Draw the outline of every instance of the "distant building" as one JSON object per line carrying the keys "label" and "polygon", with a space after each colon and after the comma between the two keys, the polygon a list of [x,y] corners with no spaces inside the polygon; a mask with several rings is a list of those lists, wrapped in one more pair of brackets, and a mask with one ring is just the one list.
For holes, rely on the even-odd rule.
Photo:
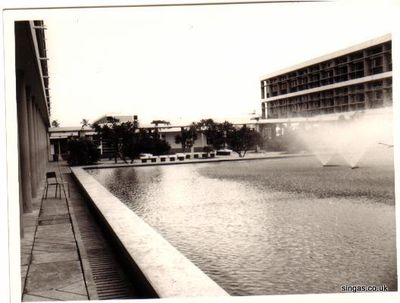
{"label": "distant building", "polygon": [[287,119],[301,117],[313,117],[322,115],[361,111],[392,106],[392,45],[390,34],[311,60],[262,77],[260,82],[261,86],[262,120],[269,121],[275,119]]}
{"label": "distant building", "polygon": [[[136,115],[131,115],[116,113],[106,113],[106,114],[95,120],[91,125],[96,125],[94,124],[102,125],[116,123],[125,123],[129,122],[134,123],[139,127],[139,123],[138,116]],[[99,146],[101,157],[108,158],[112,158],[114,153],[114,149],[111,143],[106,140],[99,138],[99,139],[95,141],[99,144]]]}
{"label": "distant building", "polygon": [[92,125],[93,124],[104,124],[116,122],[117,123],[136,122],[138,125],[138,116],[136,115],[126,115],[120,114],[108,113],[93,121]]}
{"label": "distant building", "polygon": [[[175,143],[175,140],[176,136],[181,134],[181,130],[183,127],[172,126],[170,127],[159,127],[159,131],[160,139],[164,140],[169,144],[171,148],[170,152],[172,153],[181,152],[182,150],[182,145],[179,143]],[[194,142],[193,147],[194,152],[198,152],[203,151],[203,147],[207,146],[207,141],[206,137],[203,133],[199,132],[198,131],[197,138]]]}
{"label": "distant building", "polygon": [[[99,136],[93,127],[94,124],[104,125],[113,123],[114,122],[119,123],[134,122],[139,125],[138,119],[136,115],[105,114],[90,125],[84,127],[80,126],[70,127],[52,127],[48,129],[50,142],[50,159],[61,159],[68,154],[68,140],[83,137],[93,140],[98,146],[102,158],[112,158],[114,155],[114,149],[111,144]],[[181,134],[181,130],[190,126],[190,123],[180,124],[175,124],[171,125],[167,120],[165,123],[157,123],[163,125],[157,125],[153,123],[144,123],[137,129],[144,129],[153,132],[156,130],[160,139],[164,140],[171,146],[170,153],[182,152],[182,148],[181,144],[175,142],[176,136]],[[219,124],[227,120],[235,126],[240,127],[246,125],[251,128],[257,128],[257,123],[248,116],[234,117],[213,120]],[[203,151],[204,147],[209,145],[206,136],[199,130],[193,146],[193,151],[198,152]],[[154,120],[157,121],[165,121],[163,120]]]}
{"label": "distant building", "polygon": [[63,156],[67,154],[68,150],[67,144],[69,139],[74,138],[85,137],[91,139],[97,134],[92,127],[88,126],[83,127],[81,126],[77,126],[75,127],[52,127],[48,129],[49,134],[50,146],[50,159],[54,160],[55,159],[62,159]]}

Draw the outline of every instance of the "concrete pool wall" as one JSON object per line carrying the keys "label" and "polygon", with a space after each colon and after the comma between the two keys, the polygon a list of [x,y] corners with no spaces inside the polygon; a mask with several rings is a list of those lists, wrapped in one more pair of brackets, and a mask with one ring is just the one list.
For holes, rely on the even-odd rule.
{"label": "concrete pool wall", "polygon": [[140,218],[123,203],[105,188],[81,167],[72,167],[72,172],[75,178],[100,218],[105,227],[118,245],[129,271],[133,273],[139,284],[144,288],[149,295],[162,298],[175,297],[220,296],[229,296],[228,293],[190,261],[151,227]]}

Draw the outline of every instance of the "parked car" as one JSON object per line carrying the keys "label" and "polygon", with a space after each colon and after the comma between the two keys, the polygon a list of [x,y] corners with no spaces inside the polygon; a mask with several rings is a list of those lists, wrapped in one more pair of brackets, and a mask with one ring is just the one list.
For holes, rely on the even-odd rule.
{"label": "parked car", "polygon": [[153,155],[149,153],[143,153],[139,154],[139,159],[140,159],[142,163],[147,163],[147,160],[150,160],[148,161],[152,160]]}
{"label": "parked car", "polygon": [[233,150],[227,149],[219,149],[221,150],[217,150],[216,155],[231,155],[232,151]]}
{"label": "parked car", "polygon": [[141,153],[140,155],[139,153],[139,158],[148,158],[154,156],[152,154],[148,153]]}

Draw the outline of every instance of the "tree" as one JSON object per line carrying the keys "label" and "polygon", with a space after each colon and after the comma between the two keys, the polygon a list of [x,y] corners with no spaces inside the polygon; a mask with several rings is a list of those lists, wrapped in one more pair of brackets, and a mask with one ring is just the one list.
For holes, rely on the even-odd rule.
{"label": "tree", "polygon": [[230,148],[237,153],[238,153],[239,157],[244,157],[248,150],[262,143],[262,137],[260,133],[253,129],[248,128],[245,124],[240,129],[230,128],[226,135],[227,142]]}
{"label": "tree", "polygon": [[68,163],[72,166],[79,165],[87,165],[95,163],[100,159],[100,153],[96,145],[94,142],[85,138],[79,138],[77,139],[70,139],[68,142],[68,154],[67,159]]}
{"label": "tree", "polygon": [[126,164],[127,162],[125,158],[128,154],[132,154],[128,151],[133,147],[133,141],[132,141],[137,129],[136,123],[129,122],[125,122],[120,124],[114,121],[111,125],[105,124],[101,126],[97,124],[94,125],[95,130],[100,136],[103,142],[107,142],[111,145],[113,152],[113,157],[116,164],[119,156]]}
{"label": "tree", "polygon": [[212,120],[214,119],[203,119],[196,124],[197,129],[205,135],[207,139],[207,143],[215,149],[217,150],[226,147],[227,142],[226,138],[226,134],[234,128],[232,124],[227,121],[223,123],[217,123]]}
{"label": "tree", "polygon": [[158,138],[157,137],[154,141],[152,154],[157,155],[164,155],[169,153],[171,147],[170,147],[169,143],[164,140],[162,140]]}
{"label": "tree", "polygon": [[158,126],[159,124],[170,125],[170,122],[165,120],[154,120],[150,123],[153,124],[154,124],[154,133],[158,138],[159,136],[159,131]]}
{"label": "tree", "polygon": [[150,153],[156,155],[168,154],[170,148],[169,144],[164,140],[160,139],[155,131],[143,129],[138,129],[137,124],[131,122],[117,123],[115,122],[110,125],[106,124],[102,126],[94,125],[96,131],[102,139],[104,143],[107,142],[112,146],[114,160],[116,164],[119,156],[126,164],[127,162],[126,158],[130,158],[131,163],[142,153]]}
{"label": "tree", "polygon": [[60,122],[59,124],[58,120],[53,120],[51,124],[53,128],[54,127],[59,127],[60,126]]}
{"label": "tree", "polygon": [[88,119],[83,118],[81,122],[82,125],[80,130],[78,132],[78,136],[80,137],[82,136],[82,132],[81,132],[85,127],[90,126],[89,121]]}
{"label": "tree", "polygon": [[175,136],[175,143],[180,144],[181,144],[182,148],[182,152],[185,152],[187,148],[189,150],[193,147],[194,143],[197,139],[197,130],[196,125],[197,124],[193,123],[188,127],[182,127],[181,130],[180,134]]}
{"label": "tree", "polygon": [[82,126],[81,129],[84,129],[84,127],[89,126],[90,126],[89,121],[88,119],[83,118],[81,122]]}

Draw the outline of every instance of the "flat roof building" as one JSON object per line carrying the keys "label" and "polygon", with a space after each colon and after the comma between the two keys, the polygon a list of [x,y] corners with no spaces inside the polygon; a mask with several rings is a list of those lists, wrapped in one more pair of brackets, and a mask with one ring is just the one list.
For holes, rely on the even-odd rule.
{"label": "flat roof building", "polygon": [[138,123],[138,116],[136,115],[132,115],[113,113],[106,113],[106,114],[95,120],[92,124],[100,124],[117,123],[135,122]]}
{"label": "flat roof building", "polygon": [[353,112],[392,106],[392,49],[391,34],[384,36],[320,57],[308,61],[262,77],[260,82],[261,86],[262,119],[270,120],[277,119],[287,119],[297,117],[310,117],[347,112]]}

